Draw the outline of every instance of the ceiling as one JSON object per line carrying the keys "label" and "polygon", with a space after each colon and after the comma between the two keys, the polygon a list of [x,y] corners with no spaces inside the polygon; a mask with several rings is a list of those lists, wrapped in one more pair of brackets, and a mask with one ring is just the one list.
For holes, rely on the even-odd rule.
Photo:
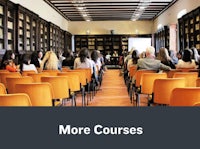
{"label": "ceiling", "polygon": [[155,18],[170,6],[179,0],[43,0],[46,2],[50,5],[64,17],[68,20],[71,21],[121,21],[134,20],[132,21],[139,20],[151,20]]}

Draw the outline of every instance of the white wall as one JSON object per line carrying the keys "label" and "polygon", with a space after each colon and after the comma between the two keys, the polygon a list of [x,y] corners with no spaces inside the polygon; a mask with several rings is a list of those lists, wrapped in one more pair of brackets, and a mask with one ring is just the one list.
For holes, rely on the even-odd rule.
{"label": "white wall", "polygon": [[89,30],[91,35],[92,33],[93,35],[102,34],[110,34],[110,30],[114,30],[114,34],[150,34],[152,33],[153,25],[153,21],[93,21],[89,22],[83,21],[76,21],[74,22],[70,21],[69,24],[69,32],[73,34],[87,34],[86,31]]}
{"label": "white wall", "polygon": [[49,21],[55,24],[60,27],[64,30],[68,30],[68,21],[63,17],[56,11],[50,6],[45,2],[42,0],[9,0],[16,4],[19,4],[28,9],[39,15],[39,16],[47,21]]}
{"label": "white wall", "polygon": [[193,10],[199,6],[200,6],[200,0],[179,0],[173,5],[157,18],[154,21],[154,27],[153,32],[156,32],[157,31],[157,27],[160,23],[161,24],[164,26],[164,25],[177,24],[178,22],[177,16],[180,11],[184,9],[186,9],[188,13],[189,12]]}

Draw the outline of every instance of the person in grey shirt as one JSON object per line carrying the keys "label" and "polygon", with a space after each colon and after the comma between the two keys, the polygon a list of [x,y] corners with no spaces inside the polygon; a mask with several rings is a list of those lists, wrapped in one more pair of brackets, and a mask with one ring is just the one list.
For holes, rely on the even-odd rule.
{"label": "person in grey shirt", "polygon": [[156,60],[155,57],[155,48],[151,46],[149,47],[147,47],[146,50],[146,57],[144,58],[139,59],[137,64],[138,70],[141,69],[154,70],[158,71],[161,70],[168,71],[172,69],[170,67],[163,64],[162,64],[160,60]]}

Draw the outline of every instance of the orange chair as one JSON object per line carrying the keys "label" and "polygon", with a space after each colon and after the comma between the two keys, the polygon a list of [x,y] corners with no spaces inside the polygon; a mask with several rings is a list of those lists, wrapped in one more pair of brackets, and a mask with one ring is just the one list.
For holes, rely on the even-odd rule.
{"label": "orange chair", "polygon": [[4,84],[2,83],[0,83],[0,94],[7,94],[6,88]]}
{"label": "orange chair", "polygon": [[154,81],[153,90],[153,103],[155,103],[161,105],[169,105],[170,101],[170,97],[171,93],[174,88],[185,87],[185,79],[183,78],[167,78],[165,79],[157,79]]}
{"label": "orange chair", "polygon": [[83,106],[85,106],[87,104],[85,100],[85,87],[87,84],[87,82],[86,71],[82,69],[77,69],[73,70],[70,70],[66,73],[74,73],[79,76],[81,88],[82,97],[83,101],[82,102]]}
{"label": "orange chair", "polygon": [[176,74],[175,72],[173,78],[181,78],[182,77],[186,79],[186,87],[196,87],[196,81],[198,77],[198,73],[196,72],[177,72]]}
{"label": "orange chair", "polygon": [[129,82],[130,86],[128,87],[128,91],[130,98],[131,104],[133,99],[132,100],[132,95],[133,91],[132,93],[134,85],[135,82],[133,81],[132,83],[133,78],[135,78],[135,75],[137,71],[137,66],[133,65],[134,66],[130,66],[129,69],[129,78],[130,78]]}
{"label": "orange chair", "polygon": [[[41,77],[41,81],[43,82],[47,82],[51,84],[53,89],[53,93],[54,91],[53,96],[54,94],[53,98],[54,102],[56,101],[60,101],[61,98],[62,102],[63,105],[64,99],[66,99],[70,97],[69,92],[68,78],[65,76],[66,77],[60,76],[47,76],[45,77]],[[74,105],[75,101],[72,100],[72,105]]]}
{"label": "orange chair", "polygon": [[44,70],[41,72],[45,72],[49,73],[50,76],[57,76],[57,72],[58,73],[62,72],[58,70]]}
{"label": "orange chair", "polygon": [[200,106],[200,102],[197,102],[196,104],[195,102],[193,106]]}
{"label": "orange chair", "polygon": [[28,76],[32,77],[35,84],[36,83],[40,83],[41,81],[41,77],[48,76],[50,76],[50,74],[46,72],[40,72],[42,73],[32,74],[28,74]]}
{"label": "orange chair", "polygon": [[167,72],[168,79],[169,78],[173,78],[174,74],[178,72],[183,72],[179,69],[173,69]]}
{"label": "orange chair", "polygon": [[[66,76],[68,80],[70,92],[70,96],[74,99],[72,99],[75,103],[75,107],[76,105],[76,92],[80,92],[81,91],[80,80],[80,79],[77,73],[61,72],[63,73],[58,73],[58,76]],[[83,97],[82,95],[82,106],[84,101]]]}
{"label": "orange chair", "polygon": [[21,72],[22,76],[28,76],[28,74],[35,74],[37,73],[33,70],[28,70],[30,71],[26,70],[28,71],[23,71]]}
{"label": "orange chair", "polygon": [[14,93],[15,93],[15,85],[18,84],[33,83],[33,81],[32,77],[28,76],[23,76],[25,77],[17,78],[6,78],[7,85],[7,89],[9,94]]}
{"label": "orange chair", "polygon": [[28,95],[24,93],[20,93],[16,94],[0,94],[0,106],[21,106],[19,107],[26,106],[32,106],[30,99]]}
{"label": "orange chair", "polygon": [[8,70],[4,69],[0,69],[0,72],[10,72]]}
{"label": "orange chair", "polygon": [[[135,74],[135,80],[136,81],[132,82],[132,86],[129,95],[130,93],[130,99],[134,105],[133,99],[134,100],[136,101],[136,105],[138,105],[138,93],[140,92],[141,80],[142,74],[147,73],[156,73],[156,71],[152,70],[137,70]],[[136,95],[136,98],[133,96]]]}
{"label": "orange chair", "polygon": [[140,92],[138,94],[138,98],[137,103],[138,101],[137,105],[139,106],[140,102],[140,94],[144,94],[148,95],[147,100],[148,98],[148,106],[149,106],[151,101],[150,96],[151,94],[152,96],[153,90],[154,81],[157,79],[160,79],[167,78],[167,73],[143,73],[141,77],[140,88]]}
{"label": "orange chair", "polygon": [[13,79],[13,77],[18,78],[22,77],[20,73],[18,72],[12,72],[8,73],[5,73],[0,75],[1,79],[1,81],[5,86],[7,89],[7,85],[6,78],[12,77]]}
{"label": "orange chair", "polygon": [[172,92],[170,99],[170,106],[192,106],[196,103],[200,102],[200,87],[186,87],[184,88],[175,88]]}
{"label": "orange chair", "polygon": [[200,78],[197,78],[196,83],[196,87],[200,87]]}
{"label": "orange chair", "polygon": [[32,105],[33,106],[52,106],[53,100],[52,102],[53,96],[53,92],[52,87],[50,83],[30,83],[26,84],[16,84],[16,93],[25,93],[29,95]]}

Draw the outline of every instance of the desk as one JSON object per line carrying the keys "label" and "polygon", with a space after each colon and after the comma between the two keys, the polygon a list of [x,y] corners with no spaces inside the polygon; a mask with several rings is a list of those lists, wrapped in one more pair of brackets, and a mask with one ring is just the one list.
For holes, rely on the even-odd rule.
{"label": "desk", "polygon": [[112,65],[118,65],[119,63],[119,56],[113,57],[115,56],[111,56],[110,59]]}

